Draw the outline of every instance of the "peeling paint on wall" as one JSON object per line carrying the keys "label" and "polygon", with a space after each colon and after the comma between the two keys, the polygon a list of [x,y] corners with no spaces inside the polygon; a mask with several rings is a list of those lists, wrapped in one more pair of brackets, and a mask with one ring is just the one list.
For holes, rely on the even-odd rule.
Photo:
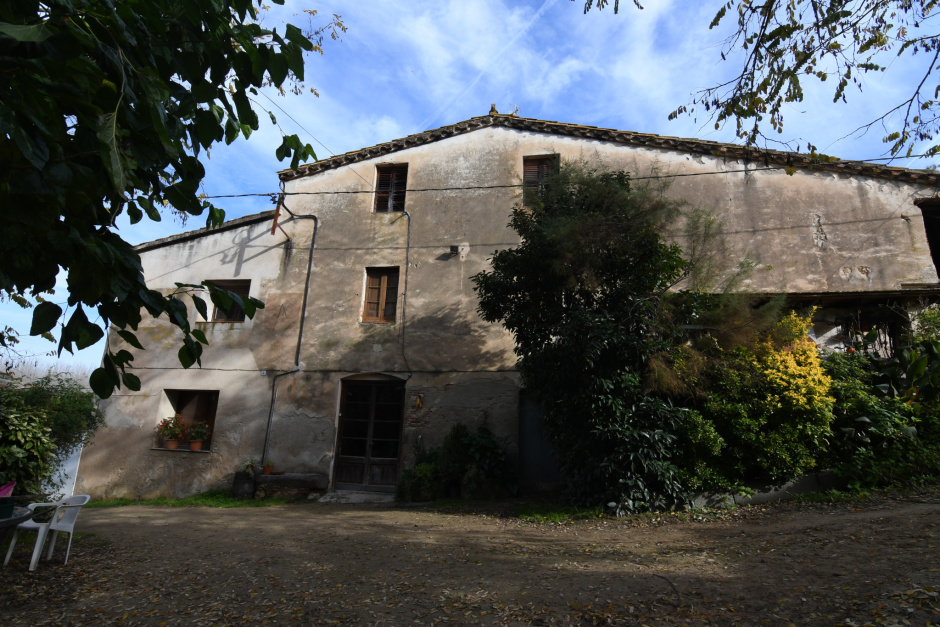
{"label": "peeling paint on wall", "polygon": [[821,250],[825,250],[828,245],[828,237],[822,225],[822,216],[818,214],[814,214],[812,224],[814,246]]}

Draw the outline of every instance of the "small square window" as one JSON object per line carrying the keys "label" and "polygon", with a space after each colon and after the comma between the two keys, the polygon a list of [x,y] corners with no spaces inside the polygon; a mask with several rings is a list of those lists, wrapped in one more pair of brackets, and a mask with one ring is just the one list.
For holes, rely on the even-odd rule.
{"label": "small square window", "polygon": [[[215,420],[219,394],[219,390],[178,390],[166,389],[165,393],[174,413],[180,415],[180,420],[187,432],[194,421],[202,421],[208,424],[209,435],[202,440],[202,450],[209,450],[215,430]],[[181,449],[186,450],[189,440],[185,440],[181,445]]]}
{"label": "small square window", "polygon": [[377,166],[377,179],[374,211],[378,213],[383,212],[400,212],[404,211],[408,164],[399,164],[397,165],[389,165]]}
{"label": "small square window", "polygon": [[396,319],[399,277],[399,268],[366,268],[366,288],[362,318],[362,322],[394,323]]}
{"label": "small square window", "polygon": [[[233,302],[231,306],[228,310],[224,310],[217,306],[213,309],[212,322],[242,322],[246,319],[244,312],[238,304]],[[233,293],[246,300],[249,297],[251,280],[225,280],[217,281],[213,280],[209,281],[220,288]]]}
{"label": "small square window", "polygon": [[559,159],[557,154],[523,158],[523,204],[528,206],[543,190],[547,179],[558,172]]}

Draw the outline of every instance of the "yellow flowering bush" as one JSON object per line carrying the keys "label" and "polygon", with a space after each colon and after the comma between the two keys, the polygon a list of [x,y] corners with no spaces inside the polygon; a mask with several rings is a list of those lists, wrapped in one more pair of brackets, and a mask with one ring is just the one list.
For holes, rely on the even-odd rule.
{"label": "yellow flowering bush", "polygon": [[757,477],[777,481],[791,479],[812,469],[821,452],[826,449],[834,401],[830,393],[831,380],[825,373],[816,345],[807,335],[812,313],[801,315],[791,312],[778,322],[752,346],[741,346],[727,352],[718,364],[716,382],[710,398],[703,409],[703,416],[712,422],[726,444],[720,458],[728,478],[739,480]]}

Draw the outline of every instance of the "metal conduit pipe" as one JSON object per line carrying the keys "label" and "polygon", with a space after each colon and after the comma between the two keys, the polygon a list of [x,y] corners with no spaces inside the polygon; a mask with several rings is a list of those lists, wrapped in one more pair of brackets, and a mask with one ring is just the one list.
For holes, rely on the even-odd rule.
{"label": "metal conduit pipe", "polygon": [[295,354],[294,366],[288,371],[275,375],[272,382],[272,392],[261,460],[262,467],[266,463],[277,397],[279,380],[284,377],[304,371],[304,365],[300,360],[300,356],[305,319],[307,300],[312,271],[312,263],[319,223],[317,215],[297,215],[290,211],[281,199],[281,205],[291,216],[291,220],[310,219],[314,220],[314,228],[309,249],[307,270],[303,295],[297,343]]}
{"label": "metal conduit pipe", "polygon": [[403,214],[407,219],[406,244],[406,254],[402,298],[401,341],[401,354],[406,367],[409,373],[406,382],[412,378],[413,374],[409,363],[406,354],[405,346],[407,294],[410,259],[410,245],[411,215],[404,209]]}

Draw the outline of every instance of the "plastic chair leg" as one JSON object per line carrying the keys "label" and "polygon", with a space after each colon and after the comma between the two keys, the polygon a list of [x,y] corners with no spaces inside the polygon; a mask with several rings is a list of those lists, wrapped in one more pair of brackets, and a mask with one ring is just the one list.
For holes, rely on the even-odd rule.
{"label": "plastic chair leg", "polygon": [[69,533],[69,540],[67,545],[67,549],[65,559],[65,561],[63,565],[67,565],[70,549],[73,533]]}
{"label": "plastic chair leg", "polygon": [[16,543],[17,541],[19,529],[17,527],[13,532],[9,547],[2,566],[6,566],[10,560]]}
{"label": "plastic chair leg", "polygon": [[49,547],[46,556],[46,561],[51,560],[53,554],[55,543],[57,537],[58,531],[53,530],[49,538]]}
{"label": "plastic chair leg", "polygon": [[39,527],[37,534],[36,544],[34,548],[29,568],[29,571],[34,571],[37,567],[40,555],[41,555],[44,543],[49,530],[49,525],[45,524]]}

